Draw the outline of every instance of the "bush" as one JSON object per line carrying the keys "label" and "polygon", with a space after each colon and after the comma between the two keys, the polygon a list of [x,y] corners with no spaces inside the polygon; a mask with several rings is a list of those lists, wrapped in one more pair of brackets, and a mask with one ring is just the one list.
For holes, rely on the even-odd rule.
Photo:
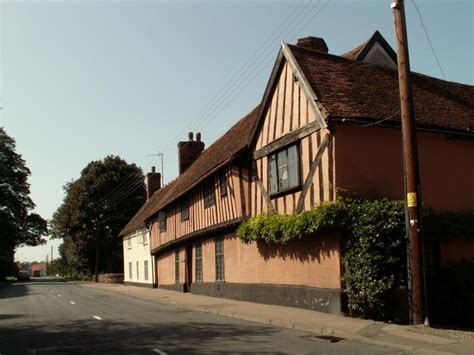
{"label": "bush", "polygon": [[459,325],[472,326],[474,322],[474,262],[465,260],[464,262],[453,264],[453,263],[442,266],[435,275],[432,284],[432,304],[434,321]]}

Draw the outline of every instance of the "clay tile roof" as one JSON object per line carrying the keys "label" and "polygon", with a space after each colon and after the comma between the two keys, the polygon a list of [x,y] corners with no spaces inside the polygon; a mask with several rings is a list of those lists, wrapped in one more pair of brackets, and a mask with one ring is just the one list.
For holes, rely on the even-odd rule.
{"label": "clay tile roof", "polygon": [[259,107],[257,106],[233,126],[222,136],[206,149],[201,154],[197,160],[182,174],[173,181],[161,189],[155,192],[123,229],[118,236],[122,236],[145,225],[145,221],[154,215],[169,204],[176,200],[217,170],[231,161],[248,146],[253,128],[256,123]]}
{"label": "clay tile roof", "polygon": [[[121,231],[118,236],[122,236],[128,233],[136,230],[145,226],[145,221],[146,217],[150,214],[153,209],[153,206],[150,199],[144,204]],[[152,196],[155,200],[160,198],[167,194],[167,193],[173,186],[176,180],[173,181],[154,193]]]}
{"label": "clay tile roof", "polygon": [[[399,120],[399,99],[398,76],[397,71],[379,66],[351,60],[341,57],[300,48],[296,46],[288,45],[291,51],[321,103],[327,110],[330,118],[354,118],[379,120],[394,115],[394,120]],[[450,82],[419,74],[412,73],[411,77],[414,99],[415,116],[417,125],[462,131],[474,132],[474,86]]]}

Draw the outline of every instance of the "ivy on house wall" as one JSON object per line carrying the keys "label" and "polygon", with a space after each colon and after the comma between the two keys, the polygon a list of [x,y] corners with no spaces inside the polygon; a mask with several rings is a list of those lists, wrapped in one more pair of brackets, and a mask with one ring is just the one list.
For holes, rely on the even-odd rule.
{"label": "ivy on house wall", "polygon": [[[345,199],[330,203],[326,203],[297,215],[261,214],[240,225],[237,231],[237,236],[246,243],[260,241],[270,244],[285,244],[299,238],[315,238],[327,232],[341,235],[341,253],[344,270],[343,279],[344,291],[347,296],[349,309],[355,314],[376,319],[386,319],[392,316],[387,313],[390,302],[397,290],[406,285],[406,242],[404,210],[404,202],[385,199]],[[439,240],[450,238],[474,238],[474,213],[436,212],[429,210],[424,213],[426,235]]]}

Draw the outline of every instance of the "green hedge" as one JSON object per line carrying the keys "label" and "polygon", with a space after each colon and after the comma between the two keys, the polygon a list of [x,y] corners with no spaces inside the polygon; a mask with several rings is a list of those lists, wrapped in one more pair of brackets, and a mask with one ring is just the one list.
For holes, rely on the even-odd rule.
{"label": "green hedge", "polygon": [[[293,240],[303,238],[314,238],[326,232],[337,232],[341,237],[341,255],[344,268],[343,277],[344,290],[351,313],[374,319],[387,319],[393,317],[392,307],[393,297],[397,291],[406,286],[406,242],[404,210],[404,202],[385,199],[345,199],[331,203],[327,203],[297,215],[261,214],[240,225],[236,235],[245,242],[260,241],[270,244],[285,244]],[[424,211],[424,227],[431,237],[442,240],[452,237],[474,237],[474,216],[473,212],[461,213]]]}

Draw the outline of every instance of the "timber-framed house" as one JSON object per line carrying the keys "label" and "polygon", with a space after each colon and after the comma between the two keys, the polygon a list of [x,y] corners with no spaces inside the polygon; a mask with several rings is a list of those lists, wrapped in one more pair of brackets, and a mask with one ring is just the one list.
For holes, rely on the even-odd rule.
{"label": "timber-framed house", "polygon": [[[155,286],[201,294],[274,304],[289,305],[336,313],[341,313],[341,264],[339,235],[332,234],[292,242],[284,246],[273,246],[255,242],[246,244],[236,237],[236,227],[245,220],[262,213],[298,214],[322,203],[334,201],[341,192],[366,197],[383,197],[403,199],[402,163],[396,55],[377,31],[366,43],[341,56],[330,54],[324,39],[313,37],[301,38],[296,45],[282,44],[260,104],[205,150],[199,134],[178,144],[180,175],[171,183],[155,192],[120,235],[125,236],[139,226],[145,226],[150,234],[150,253],[153,257]],[[474,149],[474,91],[472,86],[445,81],[414,73],[412,77],[425,207],[458,211],[474,209],[474,165],[471,160]],[[474,247],[471,240],[461,248],[446,244],[441,253],[446,260],[472,256]]]}

